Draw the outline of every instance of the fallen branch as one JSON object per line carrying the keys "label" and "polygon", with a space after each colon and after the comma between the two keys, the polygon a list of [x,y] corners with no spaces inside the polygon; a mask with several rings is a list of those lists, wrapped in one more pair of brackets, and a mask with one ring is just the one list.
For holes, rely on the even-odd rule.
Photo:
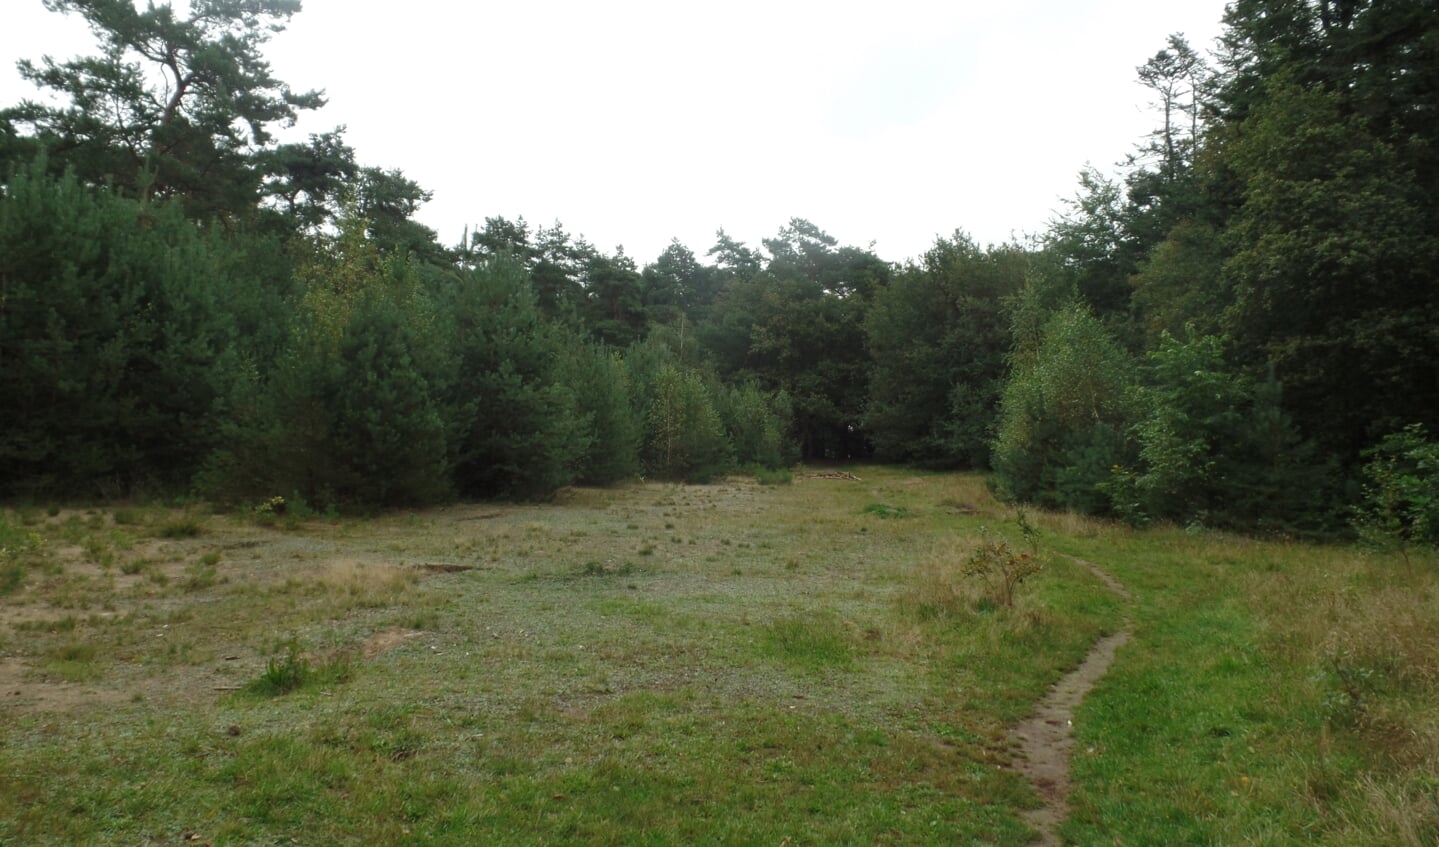
{"label": "fallen branch", "polygon": [[851,481],[862,481],[861,478],[852,473],[839,471],[819,471],[805,474],[802,478],[810,478],[839,479]]}

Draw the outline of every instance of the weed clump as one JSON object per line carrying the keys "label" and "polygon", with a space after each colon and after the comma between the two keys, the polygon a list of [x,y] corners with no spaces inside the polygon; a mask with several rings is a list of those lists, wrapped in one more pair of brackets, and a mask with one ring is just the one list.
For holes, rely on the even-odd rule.
{"label": "weed clump", "polygon": [[343,683],[350,678],[352,670],[348,657],[336,656],[317,665],[312,664],[301,652],[298,642],[292,639],[286,646],[285,655],[269,659],[264,672],[245,687],[246,692],[265,697],[283,696],[308,685]]}
{"label": "weed clump", "polygon": [[116,508],[112,513],[112,520],[116,526],[131,526],[144,524],[144,514],[139,509],[131,507]]}
{"label": "weed clump", "polygon": [[198,537],[205,530],[202,521],[194,515],[186,515],[181,517],[167,521],[161,524],[158,530],[159,536],[168,539],[181,539]]}
{"label": "weed clump", "polygon": [[0,596],[16,592],[23,584],[26,571],[26,564],[38,554],[42,544],[40,536],[32,531],[28,531],[10,524],[3,515],[0,515]]}
{"label": "weed clump", "polygon": [[98,647],[93,643],[78,641],[70,641],[50,651],[44,666],[46,674],[66,682],[80,682],[93,681],[101,676]]}
{"label": "weed clump", "polygon": [[831,615],[808,615],[777,620],[766,627],[761,644],[765,654],[814,671],[826,668],[844,668],[852,664],[853,656],[850,640],[841,621]]}

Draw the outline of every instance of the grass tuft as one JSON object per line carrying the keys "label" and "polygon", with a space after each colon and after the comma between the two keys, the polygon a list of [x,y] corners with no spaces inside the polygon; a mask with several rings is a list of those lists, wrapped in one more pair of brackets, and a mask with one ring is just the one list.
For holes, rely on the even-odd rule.
{"label": "grass tuft", "polygon": [[789,485],[793,483],[793,472],[787,468],[779,468],[773,469],[760,467],[755,469],[754,476],[757,483],[764,486]]}
{"label": "grass tuft", "polygon": [[157,528],[156,532],[159,537],[169,539],[185,539],[199,537],[205,530],[204,522],[196,515],[185,515],[163,521]]}
{"label": "grass tuft", "polygon": [[328,685],[348,682],[352,675],[353,665],[348,655],[336,655],[316,665],[311,663],[301,650],[297,641],[290,640],[283,655],[269,659],[263,673],[244,688],[248,693],[262,697],[276,697],[289,694],[303,687]]}
{"label": "grass tuft", "polygon": [[761,645],[764,654],[811,670],[821,670],[829,668],[849,668],[854,662],[853,648],[842,621],[832,615],[818,612],[812,614],[782,618],[771,623],[764,629]]}

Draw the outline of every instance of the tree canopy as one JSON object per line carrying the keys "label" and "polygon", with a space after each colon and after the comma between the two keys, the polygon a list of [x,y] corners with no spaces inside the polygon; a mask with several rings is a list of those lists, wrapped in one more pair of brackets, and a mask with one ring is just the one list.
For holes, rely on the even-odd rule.
{"label": "tree canopy", "polygon": [[[99,493],[191,487],[223,499],[294,494],[318,502],[393,505],[464,496],[543,497],[571,481],[610,483],[636,474],[702,480],[745,466],[877,458],[929,467],[993,469],[996,488],[1013,498],[1123,517],[1293,531],[1338,530],[1363,491],[1428,491],[1418,459],[1391,473],[1381,461],[1429,455],[1425,440],[1439,425],[1439,21],[1422,1],[1236,0],[1227,7],[1220,50],[1206,57],[1175,33],[1134,68],[1155,122],[1116,171],[1083,170],[1072,199],[1044,232],[1024,243],[977,245],[960,230],[904,264],[837,240],[811,219],[791,218],[754,246],[720,230],[702,253],[675,240],[653,259],[595,245],[565,227],[493,215],[455,246],[415,219],[432,194],[398,167],[364,163],[341,127],[280,144],[275,132],[325,103],[321,92],[297,92],[274,76],[262,50],[300,10],[299,0],[192,0],[187,11],[129,0],[44,0],[47,9],[84,18],[96,39],[91,56],[21,60],[20,74],[52,96],[0,108],[0,473],[0,494]],[[1371,503],[1369,526],[1398,517]]]}

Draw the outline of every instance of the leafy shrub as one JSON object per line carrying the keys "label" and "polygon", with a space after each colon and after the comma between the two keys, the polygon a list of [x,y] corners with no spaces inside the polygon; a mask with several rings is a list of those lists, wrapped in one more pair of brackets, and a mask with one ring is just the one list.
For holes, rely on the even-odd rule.
{"label": "leafy shrub", "polygon": [[1364,468],[1364,501],[1355,509],[1354,523],[1363,538],[1378,545],[1395,548],[1406,555],[1410,545],[1439,546],[1439,443],[1431,442],[1423,425],[1415,424],[1388,436],[1365,454],[1370,459]]}
{"label": "leafy shrub", "polygon": [[142,511],[138,509],[129,507],[125,507],[115,509],[112,514],[112,519],[117,526],[138,525],[144,523],[144,515]]}
{"label": "leafy shrub", "polygon": [[1009,608],[1013,606],[1016,590],[1024,581],[1042,570],[1042,563],[1038,555],[1039,530],[1028,520],[1026,512],[1021,509],[1016,513],[1016,524],[1025,542],[1027,551],[1015,551],[1005,539],[990,538],[981,543],[964,562],[961,571],[965,576],[980,581],[986,588],[990,598],[998,607]]}
{"label": "leafy shrub", "polygon": [[1028,578],[1042,571],[1042,563],[1033,551],[1020,552],[1013,549],[1007,541],[996,539],[982,541],[964,562],[961,571],[965,576],[980,581],[985,587],[989,597],[998,607],[1009,608],[1013,606],[1017,588]]}
{"label": "leafy shrub", "polygon": [[793,444],[786,438],[791,422],[791,404],[787,392],[767,393],[751,382],[735,387],[725,386],[715,377],[708,382],[708,392],[724,425],[725,434],[733,448],[735,461],[742,465],[754,465],[775,469],[788,465],[796,456]]}
{"label": "leafy shrub", "polygon": [[694,372],[675,364],[664,364],[655,375],[646,412],[647,430],[645,462],[647,471],[656,477],[694,482],[706,482],[728,471],[733,463],[733,454],[721,420],[702,379]]}
{"label": "leafy shrub", "polygon": [[760,466],[752,469],[757,483],[761,485],[790,485],[793,481],[793,475],[790,469],[786,468],[772,469]]}

